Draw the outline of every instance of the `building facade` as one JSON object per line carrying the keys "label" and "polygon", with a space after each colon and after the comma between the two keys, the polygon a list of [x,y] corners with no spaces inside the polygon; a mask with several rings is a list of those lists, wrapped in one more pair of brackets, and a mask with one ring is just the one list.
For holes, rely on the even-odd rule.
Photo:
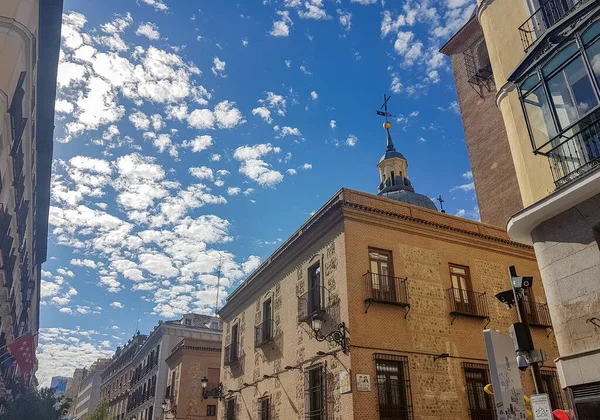
{"label": "building facade", "polygon": [[444,46],[440,51],[451,58],[458,100],[472,172],[481,220],[483,222],[504,228],[509,218],[524,206],[518,189],[516,173],[501,112],[496,105],[496,95],[497,91],[482,29],[474,15]]}
{"label": "building facade", "polygon": [[203,392],[202,383],[203,378],[207,379],[207,391],[218,387],[220,375],[221,349],[221,341],[206,341],[190,339],[184,339],[174,347],[166,361],[168,367],[167,386],[164,393],[166,402],[165,417],[177,420],[217,420],[217,399],[210,398],[205,400],[201,397]]}
{"label": "building facade", "polygon": [[130,388],[127,402],[125,418],[129,420],[163,420],[162,404],[165,400],[165,394],[167,383],[168,366],[165,361],[174,347],[184,339],[194,339],[220,342],[222,337],[222,323],[218,318],[193,313],[184,315],[180,320],[160,322],[148,336],[144,343],[130,362]]}
{"label": "building facade", "polygon": [[147,338],[147,335],[141,335],[138,331],[122,348],[118,347],[114,355],[111,359],[109,363],[101,374],[101,381],[100,398],[108,403],[109,407],[110,420],[124,420],[127,409],[127,402],[130,390],[131,372],[130,365],[135,356]]}
{"label": "building facade", "polygon": [[99,359],[90,366],[82,380],[75,405],[75,419],[80,420],[93,412],[101,401],[100,397],[101,375],[103,371],[111,359]]}
{"label": "building facade", "polygon": [[[415,192],[407,177],[407,161],[392,145],[388,125],[386,153],[378,165],[380,176],[379,196],[342,188],[229,296],[226,304],[219,312],[225,324],[222,378],[225,399],[221,402],[221,420],[279,419],[344,420],[407,419],[494,419],[493,399],[482,391],[489,380],[482,330],[488,328],[505,332],[515,320],[515,310],[508,310],[493,295],[510,287],[508,267],[515,264],[517,270],[539,276],[533,248],[510,241],[503,229],[438,212],[430,199]],[[550,358],[543,369],[543,389],[549,393],[555,405],[564,406],[552,358],[558,354],[552,335],[542,285],[537,281],[527,301],[535,346],[544,349]],[[522,375],[526,394],[533,394],[533,383],[529,371]]]}
{"label": "building facade", "polygon": [[64,396],[72,400],[67,413],[67,418],[75,418],[75,411],[77,404],[77,399],[80,389],[81,384],[83,380],[87,373],[87,368],[76,368],[73,373],[72,379],[68,382]]}
{"label": "building facade", "polygon": [[600,2],[590,0],[566,1],[559,0],[495,2],[479,1],[477,16],[484,34],[498,91],[496,101],[503,118],[517,175],[518,186],[525,208],[512,216],[507,225],[508,233],[512,240],[534,247],[547,297],[559,351],[557,363],[561,385],[567,389],[580,420],[596,418],[600,401],[600,265],[600,82]]}
{"label": "building facade", "polygon": [[[62,0],[3,0],[0,4],[0,95],[0,213],[0,308],[1,312],[0,333],[0,347],[25,333],[37,333],[39,326],[39,314],[41,265],[46,259],[46,247],[48,222],[56,76],[60,43],[60,29],[62,14]],[[23,377],[14,361],[9,363],[5,354],[0,360],[0,393],[10,391],[16,378],[22,378],[31,386],[35,386],[35,375]]]}

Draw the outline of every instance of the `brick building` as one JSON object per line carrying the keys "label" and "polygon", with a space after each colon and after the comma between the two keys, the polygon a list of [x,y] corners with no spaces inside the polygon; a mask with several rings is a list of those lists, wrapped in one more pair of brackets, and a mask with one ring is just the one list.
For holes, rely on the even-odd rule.
{"label": "brick building", "polygon": [[124,419],[127,408],[127,401],[130,389],[131,374],[130,364],[133,359],[147,338],[147,335],[141,335],[138,331],[122,348],[118,346],[114,355],[111,359],[109,363],[101,374],[101,386],[100,393],[101,399],[106,401],[109,406],[109,412],[111,420],[120,420]]}
{"label": "brick building", "polygon": [[501,113],[496,104],[496,96],[497,92],[483,32],[474,15],[439,51],[451,58],[458,100],[472,171],[476,194],[482,222],[505,228],[509,218],[523,207],[522,200],[517,186],[517,178]]}
{"label": "brick building", "polygon": [[166,361],[168,367],[167,386],[164,394],[166,399],[165,417],[177,420],[217,420],[217,402],[214,398],[205,400],[201,397],[203,392],[202,383],[204,377],[208,380],[207,389],[213,389],[218,386],[220,374],[221,350],[221,341],[205,341],[185,338],[174,347]]}
{"label": "brick building", "polygon": [[[516,315],[493,297],[509,287],[508,266],[540,278],[532,248],[509,241],[504,229],[438,212],[431,200],[415,192],[407,176],[407,159],[394,148],[387,123],[387,150],[378,165],[380,180],[378,196],[342,188],[287,240],[227,298],[227,303],[219,312],[225,324],[222,378],[225,396],[219,417],[226,420],[275,419],[345,420],[406,419],[494,419],[491,398],[482,392],[489,379],[482,331],[486,327],[506,332]],[[552,361],[558,352],[552,335],[547,335],[550,324],[542,285],[537,281],[528,302],[534,343],[548,354],[542,385],[556,404],[563,404]],[[534,391],[530,373],[521,375],[527,395]]]}

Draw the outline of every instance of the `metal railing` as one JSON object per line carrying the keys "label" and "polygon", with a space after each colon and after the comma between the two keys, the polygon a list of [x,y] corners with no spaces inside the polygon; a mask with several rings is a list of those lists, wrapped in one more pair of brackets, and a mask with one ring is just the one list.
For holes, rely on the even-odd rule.
{"label": "metal railing", "polygon": [[551,27],[563,18],[569,14],[580,5],[587,2],[589,0],[546,0],[541,5],[519,28],[519,32],[523,47],[526,53],[536,41]]}
{"label": "metal railing", "polygon": [[255,327],[255,347],[260,347],[272,341],[273,341],[274,335],[273,320],[268,319],[264,321]]}
{"label": "metal railing", "polygon": [[408,306],[409,304],[407,281],[407,278],[394,277],[392,276],[375,273],[369,271],[364,275],[366,287],[366,300],[385,303],[394,304],[402,306]]}
{"label": "metal railing", "polygon": [[[597,167],[600,163],[600,118],[587,125],[575,134],[570,137],[560,137],[547,143],[537,150],[538,153],[547,156],[555,185],[557,188],[573,180]],[[546,147],[551,148],[547,151],[542,150]]]}
{"label": "metal railing", "polygon": [[238,361],[239,359],[239,346],[237,342],[235,342],[225,347],[224,364],[226,365],[230,365]]}
{"label": "metal railing", "polygon": [[552,327],[552,324],[548,307],[547,303],[542,303],[530,301],[525,300],[523,303],[528,319],[530,325],[544,327],[548,328]]}
{"label": "metal railing", "polygon": [[450,304],[450,315],[464,315],[485,318],[489,318],[489,314],[486,297],[485,293],[456,288],[447,288],[447,294]]}
{"label": "metal railing", "polygon": [[322,312],[326,312],[327,308],[331,306],[336,296],[330,292],[325,286],[316,286],[298,297],[298,321],[300,322],[308,320],[315,314]]}

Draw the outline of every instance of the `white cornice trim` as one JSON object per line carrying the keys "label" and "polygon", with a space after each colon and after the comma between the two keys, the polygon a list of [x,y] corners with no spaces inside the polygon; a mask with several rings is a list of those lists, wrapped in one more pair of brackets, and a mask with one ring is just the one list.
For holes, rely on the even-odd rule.
{"label": "white cornice trim", "polygon": [[476,14],[477,18],[477,20],[481,25],[481,16],[483,12],[494,0],[482,0],[482,2],[478,5]]}
{"label": "white cornice trim", "polygon": [[496,95],[496,104],[499,109],[500,109],[500,103],[504,98],[508,96],[508,94],[515,90],[516,86],[514,83],[509,81],[504,84],[498,91]]}

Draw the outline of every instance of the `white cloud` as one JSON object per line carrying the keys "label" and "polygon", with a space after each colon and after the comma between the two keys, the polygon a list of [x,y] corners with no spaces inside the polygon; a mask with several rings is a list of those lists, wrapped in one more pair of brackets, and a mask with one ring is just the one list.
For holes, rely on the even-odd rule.
{"label": "white cloud", "polygon": [[191,112],[187,117],[187,121],[191,127],[199,129],[214,129],[215,125],[219,128],[231,129],[246,122],[246,121],[241,113],[235,106],[235,102],[231,102],[226,100],[220,102],[215,106],[214,111],[207,109],[197,109]]}
{"label": "white cloud", "polygon": [[228,195],[234,196],[238,195],[241,191],[241,188],[237,187],[228,187],[227,191]]}
{"label": "white cloud", "polygon": [[274,121],[271,117],[271,113],[269,109],[263,106],[264,107],[258,107],[253,109],[252,112],[253,115],[257,115],[261,117],[264,121],[270,124]]}
{"label": "white cloud", "polygon": [[378,0],[351,0],[351,3],[357,3],[363,5],[369,5],[377,3]]}
{"label": "white cloud", "polygon": [[221,60],[217,57],[213,57],[213,67],[211,68],[213,75],[217,76],[218,75],[222,77],[226,77],[225,72],[225,70],[226,62]]}
{"label": "white cloud", "polygon": [[219,154],[212,154],[210,158],[210,160],[214,162],[215,161],[220,161],[221,159],[221,155]]}
{"label": "white cloud", "polygon": [[160,37],[160,33],[157,26],[153,23],[149,22],[144,23],[140,24],[135,33],[136,35],[140,36],[144,36],[151,40],[158,40]]}
{"label": "white cloud", "polygon": [[474,191],[474,183],[472,182],[470,183],[464,184],[452,187],[450,190],[450,192],[461,190],[465,192]]}
{"label": "white cloud", "polygon": [[420,142],[426,142],[426,139],[422,137],[419,137],[418,140]]}
{"label": "white cloud", "polygon": [[260,159],[271,153],[280,153],[280,147],[274,147],[268,143],[266,144],[258,144],[253,146],[245,145],[237,148],[234,153],[234,158],[242,163],[238,171],[252,180],[263,186],[272,187],[279,183],[283,180],[283,175],[278,171],[271,169],[271,165]]}
{"label": "white cloud", "polygon": [[291,68],[291,60],[287,59],[286,61],[285,59],[285,63],[286,67]]}
{"label": "white cloud", "polygon": [[289,11],[278,11],[276,12],[282,19],[273,22],[273,26],[270,32],[271,36],[282,37],[289,37],[289,31],[290,27],[293,23],[289,16]]}
{"label": "white cloud", "polygon": [[348,138],[346,140],[346,145],[352,147],[356,145],[358,141],[358,137],[357,136],[353,134],[349,134]]}
{"label": "white cloud", "polygon": [[301,65],[299,68],[301,72],[307,75],[312,75],[312,71],[311,73],[305,65]]}
{"label": "white cloud", "polygon": [[214,174],[212,169],[205,166],[201,166],[203,167],[193,167],[189,168],[189,171],[191,175],[199,179],[203,179],[212,180],[214,179]]}
{"label": "white cloud", "polygon": [[291,169],[287,169],[286,172],[287,173],[290,175],[296,175],[297,173],[296,169],[289,168]]}
{"label": "white cloud", "polygon": [[441,80],[440,79],[438,72],[435,70],[431,70],[433,71],[428,72],[427,77],[431,83],[437,83]]}
{"label": "white cloud", "polygon": [[279,116],[285,116],[287,102],[284,96],[275,93],[270,91],[267,91],[265,99],[260,99],[258,102],[261,104],[265,105],[270,109],[276,111]]}
{"label": "white cloud", "polygon": [[125,31],[130,25],[133,21],[130,13],[129,12],[125,15],[115,15],[115,19],[112,21],[101,25],[101,30],[106,33],[111,34],[121,33]]}
{"label": "white cloud", "polygon": [[188,147],[192,149],[192,152],[200,152],[210,147],[213,143],[212,137],[208,135],[201,135],[203,136],[198,136],[192,140],[182,142],[183,147]]}
{"label": "white cloud", "polygon": [[114,308],[121,309],[125,307],[123,304],[117,301],[114,301],[109,305]]}
{"label": "white cloud", "polygon": [[336,120],[331,120],[330,122],[330,126],[333,131],[336,128],[337,124]]}
{"label": "white cloud", "polygon": [[473,176],[472,171],[468,171],[464,173],[463,172],[462,177],[466,179],[471,180],[473,179]]}
{"label": "white cloud", "polygon": [[390,89],[392,92],[397,94],[401,92],[403,86],[398,76],[393,76],[392,81],[390,87]]}
{"label": "white cloud", "polygon": [[326,12],[323,5],[323,0],[308,0],[304,2],[304,6],[305,10],[298,10],[298,16],[303,19],[323,20],[331,18]]}
{"label": "white cloud", "polygon": [[284,126],[280,128],[278,127],[280,126],[274,126],[275,131],[279,131],[279,133],[280,133],[278,137],[294,136],[298,137],[303,136],[298,128],[293,128],[288,126]]}
{"label": "white cloud", "polygon": [[70,264],[76,266],[86,267],[91,268],[97,268],[98,264],[94,261],[89,259],[71,259]]}
{"label": "white cloud", "polygon": [[55,109],[56,113],[61,113],[68,114],[72,113],[74,109],[74,105],[71,103],[65,100],[61,99],[57,99],[55,102]]}
{"label": "white cloud", "polygon": [[317,92],[313,90],[310,94],[312,100],[317,100],[318,98],[318,94]]}
{"label": "white cloud", "polygon": [[304,170],[308,170],[312,169],[312,164],[306,163],[304,163],[301,168]]}
{"label": "white cloud", "polygon": [[244,273],[245,274],[249,274],[255,270],[259,266],[261,262],[261,258],[257,256],[252,255],[251,254],[246,261],[242,263],[242,269]]}
{"label": "white cloud", "polygon": [[249,42],[247,39],[242,39],[242,41],[241,41],[243,46],[245,47],[246,46],[250,43]]}
{"label": "white cloud", "polygon": [[352,17],[352,13],[349,12],[344,10],[338,9],[337,8],[337,12],[339,19],[339,21],[341,25],[345,31],[350,31],[352,22],[351,21]]}
{"label": "white cloud", "polygon": [[128,117],[131,122],[137,130],[148,130],[150,126],[150,120],[146,114],[141,111],[138,110],[131,114]]}
{"label": "white cloud", "polygon": [[159,10],[165,12],[168,10],[168,6],[165,4],[160,0],[137,0],[151,6],[157,10]]}

